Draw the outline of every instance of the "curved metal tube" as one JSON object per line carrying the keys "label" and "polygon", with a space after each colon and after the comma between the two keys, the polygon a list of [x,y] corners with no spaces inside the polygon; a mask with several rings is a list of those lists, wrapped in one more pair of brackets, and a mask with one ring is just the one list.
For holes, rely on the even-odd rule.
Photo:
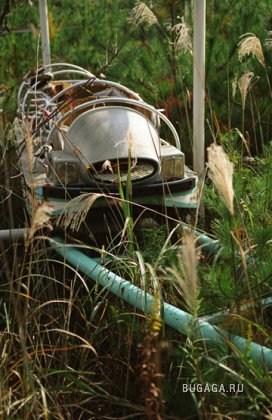
{"label": "curved metal tube", "polygon": [[[41,69],[46,70],[50,70],[50,71],[53,75],[54,76],[58,74],[69,73],[82,74],[80,75],[86,76],[91,78],[95,78],[95,76],[84,68],[72,64],[64,63],[49,63],[51,64],[41,66],[37,68],[37,72]],[[29,93],[29,88],[25,93],[24,98],[22,99],[22,92],[24,88],[28,86],[29,87],[31,92],[31,93],[35,92],[35,88],[33,86],[30,89],[29,84],[28,79],[29,72],[23,77],[23,81],[18,91],[17,98],[17,100],[19,111],[21,107],[22,108],[21,102],[24,101],[25,103],[26,98]],[[60,67],[65,68],[67,69],[52,71],[53,70],[51,69],[55,67]]]}
{"label": "curved metal tube", "polygon": [[93,76],[93,81],[92,78],[86,80],[82,80],[75,83],[74,84],[63,89],[61,91],[51,98],[50,102],[48,105],[45,109],[54,104],[60,97],[68,92],[73,89],[81,86],[84,87],[87,83],[91,81],[91,86],[98,85],[100,84],[103,85],[111,87],[115,87],[120,89],[134,96],[136,100],[142,101],[142,100],[138,94],[134,92],[130,89],[116,82],[114,82],[106,80],[101,80]]}
{"label": "curved metal tube", "polygon": [[[230,346],[244,354],[248,354],[255,362],[262,365],[268,369],[272,369],[272,350],[254,342],[249,342],[245,339],[239,336],[233,335],[200,319],[196,319],[190,314],[167,303],[163,303],[163,318],[165,323],[180,332],[188,336],[193,334],[197,338],[202,338],[208,344],[223,345],[227,343],[232,343]],[[54,238],[50,240],[51,246],[55,248],[56,252],[65,258],[69,263],[89,277],[114,294],[135,307],[148,313],[152,313],[152,309],[154,302],[154,296],[144,291],[110,271],[82,253],[73,246],[65,244],[60,238]]]}
{"label": "curved metal tube", "polygon": [[180,140],[177,132],[175,128],[168,118],[158,110],[152,106],[142,101],[132,99],[111,97],[113,98],[105,98],[92,100],[88,102],[82,104],[69,111],[60,118],[52,128],[48,134],[47,141],[50,142],[50,139],[53,133],[58,127],[62,122],[75,112],[82,110],[86,108],[100,104],[120,103],[123,104],[134,105],[142,108],[152,112],[158,115],[161,120],[164,121],[171,131],[175,140],[176,145],[177,149],[181,150]]}

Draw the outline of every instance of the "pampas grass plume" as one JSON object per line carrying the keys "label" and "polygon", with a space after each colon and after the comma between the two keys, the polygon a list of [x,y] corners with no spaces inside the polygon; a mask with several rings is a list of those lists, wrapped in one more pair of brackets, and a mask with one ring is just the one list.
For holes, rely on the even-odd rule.
{"label": "pampas grass plume", "polygon": [[198,285],[198,275],[197,270],[198,262],[196,249],[195,244],[195,238],[193,234],[189,232],[183,232],[183,245],[182,249],[183,263],[184,279],[180,279],[179,283],[184,295],[187,304],[193,313],[195,313],[197,307]]}
{"label": "pampas grass plume", "polygon": [[53,228],[50,222],[51,212],[52,214],[53,206],[47,202],[43,202],[43,203],[37,206],[34,213],[32,220],[31,226],[29,230],[28,236],[28,240],[29,240],[33,238],[36,231],[42,228],[48,228],[46,229],[52,230]]}
{"label": "pampas grass plume", "polygon": [[192,54],[192,43],[190,35],[190,29],[186,24],[183,17],[182,16],[181,22],[173,26],[172,31],[174,32],[175,36],[175,52],[177,52],[183,49],[188,51]]}
{"label": "pampas grass plume", "polygon": [[134,25],[134,26],[138,26],[143,23],[146,23],[151,26],[155,24],[156,25],[160,26],[157,18],[150,8],[144,3],[142,2],[137,2],[130,15],[128,22]]}
{"label": "pampas grass plume", "polygon": [[251,81],[254,76],[254,73],[252,72],[247,72],[243,74],[238,81],[238,87],[240,91],[241,95],[242,103],[242,107],[244,111],[245,109],[246,99],[248,91]]}
{"label": "pampas grass plume", "polygon": [[248,55],[252,54],[255,58],[256,57],[260,64],[265,68],[265,64],[263,52],[260,40],[256,36],[256,35],[251,33],[247,33],[247,34],[242,35],[242,38],[238,45],[238,55],[240,62],[247,55]]}
{"label": "pampas grass plume", "polygon": [[208,153],[208,161],[207,165],[208,169],[208,174],[211,179],[216,187],[219,193],[226,205],[231,215],[234,215],[233,200],[234,196],[233,183],[233,164],[225,153],[222,147],[217,145],[214,143],[207,149]]}

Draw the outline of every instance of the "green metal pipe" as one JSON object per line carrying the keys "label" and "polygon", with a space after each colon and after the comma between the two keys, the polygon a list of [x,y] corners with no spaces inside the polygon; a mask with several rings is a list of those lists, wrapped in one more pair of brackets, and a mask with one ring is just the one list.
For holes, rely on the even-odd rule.
{"label": "green metal pipe", "polygon": [[[230,334],[200,319],[196,319],[190,314],[167,303],[163,303],[163,317],[165,324],[188,336],[194,335],[197,338],[203,338],[207,344],[223,345],[230,341],[235,349],[244,354],[246,354],[257,363],[269,369],[272,369],[272,350],[253,342],[249,342],[244,338]],[[152,310],[155,299],[151,294],[145,292],[139,288],[110,271],[99,264],[91,258],[79,251],[73,246],[66,244],[59,238],[54,238],[49,240],[51,245],[55,248],[56,252],[62,256],[73,266],[114,294],[135,307],[150,314]]]}
{"label": "green metal pipe", "polygon": [[186,232],[190,232],[197,237],[197,243],[202,246],[203,251],[208,254],[216,254],[220,251],[221,247],[218,240],[213,239],[196,229],[184,224],[182,224],[182,227]]}

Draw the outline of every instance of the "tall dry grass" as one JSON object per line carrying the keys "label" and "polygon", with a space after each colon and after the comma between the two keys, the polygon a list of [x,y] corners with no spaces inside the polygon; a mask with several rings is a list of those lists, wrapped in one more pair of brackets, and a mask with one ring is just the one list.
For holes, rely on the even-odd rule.
{"label": "tall dry grass", "polygon": [[233,179],[233,164],[225,153],[222,147],[217,145],[213,143],[207,150],[208,152],[208,162],[207,164],[209,177],[211,178],[219,193],[226,205],[229,211],[232,216],[234,215],[233,198],[234,200]]}

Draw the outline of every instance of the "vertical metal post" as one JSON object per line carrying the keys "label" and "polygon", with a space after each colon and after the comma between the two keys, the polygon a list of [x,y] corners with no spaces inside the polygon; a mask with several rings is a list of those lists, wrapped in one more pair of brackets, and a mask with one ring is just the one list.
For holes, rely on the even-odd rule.
{"label": "vertical metal post", "polygon": [[204,175],[205,161],[205,142],[204,129],[205,107],[205,46],[206,30],[205,26],[206,14],[206,0],[194,0],[194,32],[193,53],[194,59],[193,82],[193,163],[194,169],[200,177]]}
{"label": "vertical metal post", "polygon": [[188,1],[189,0],[185,0],[184,11],[184,18],[186,23],[188,22],[189,18],[190,11],[190,7]]}
{"label": "vertical metal post", "polygon": [[49,33],[48,16],[47,4],[47,0],[39,0],[40,23],[41,31],[42,52],[43,60],[43,64],[45,65],[49,65],[51,64],[50,43]]}

